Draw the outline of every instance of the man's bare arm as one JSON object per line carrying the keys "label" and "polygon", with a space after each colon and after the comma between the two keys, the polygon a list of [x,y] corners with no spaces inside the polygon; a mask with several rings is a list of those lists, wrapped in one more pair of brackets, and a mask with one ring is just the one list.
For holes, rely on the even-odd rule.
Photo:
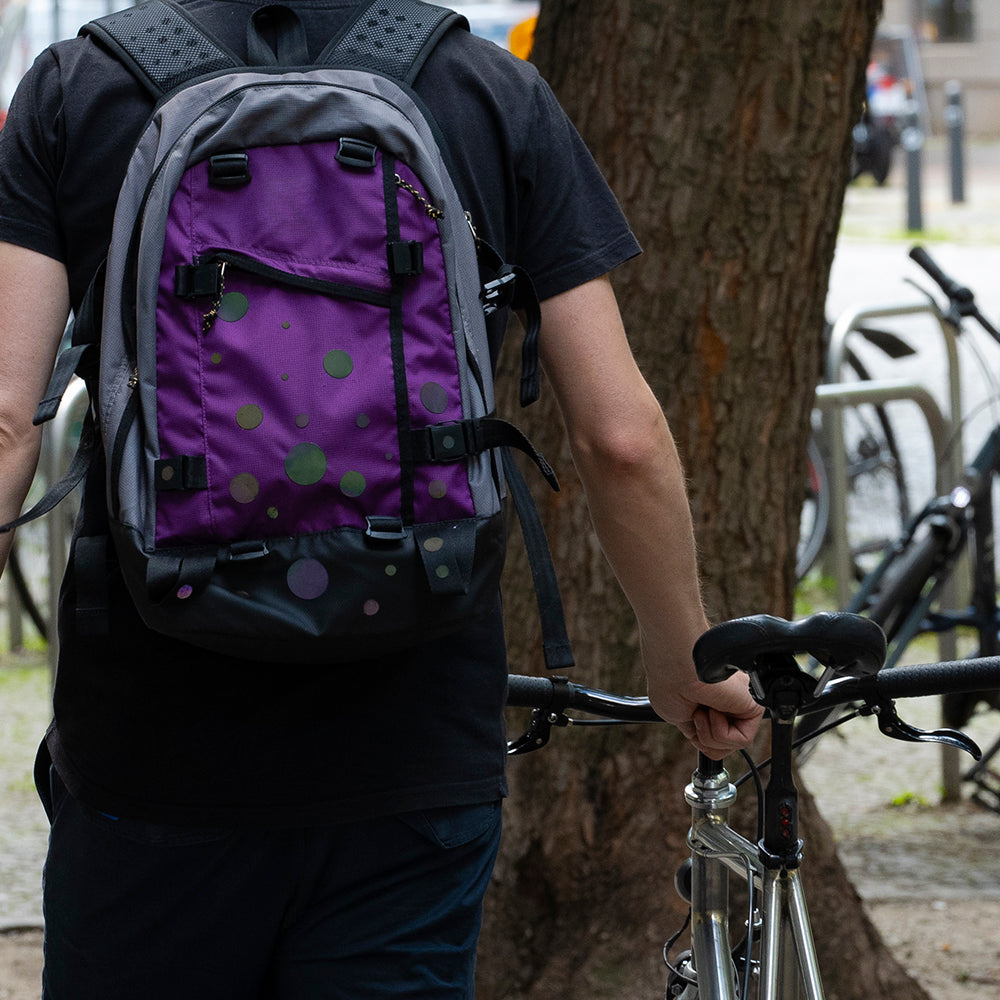
{"label": "man's bare arm", "polygon": [[690,653],[696,640],[708,627],[700,592],[693,530],[681,464],[663,412],[632,357],[610,282],[604,277],[543,302],[542,357],[544,368],[557,396],[598,537],[638,620],[650,698],[659,715],[676,725],[700,749],[717,758],[748,743],[755,732],[761,712],[748,693],[746,679],[740,674],[717,686],[698,682]]}
{"label": "man's bare arm", "polygon": [[[6,243],[0,243],[0,523],[6,523],[19,515],[36,470],[42,433],[31,421],[44,394],[69,312],[68,278],[63,264],[39,253]],[[12,540],[11,532],[0,536],[0,573],[5,565]]]}

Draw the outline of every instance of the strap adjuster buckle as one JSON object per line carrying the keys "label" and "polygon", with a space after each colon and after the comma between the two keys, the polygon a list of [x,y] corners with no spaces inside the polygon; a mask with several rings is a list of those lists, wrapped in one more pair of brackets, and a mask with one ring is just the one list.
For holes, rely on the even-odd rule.
{"label": "strap adjuster buckle", "polygon": [[427,454],[431,462],[456,462],[468,455],[472,449],[467,438],[470,424],[455,421],[447,424],[434,424],[423,429],[427,446]]}
{"label": "strap adjuster buckle", "polygon": [[489,316],[502,308],[508,307],[513,301],[517,276],[512,272],[507,272],[495,279],[484,284],[481,295],[485,315]]}

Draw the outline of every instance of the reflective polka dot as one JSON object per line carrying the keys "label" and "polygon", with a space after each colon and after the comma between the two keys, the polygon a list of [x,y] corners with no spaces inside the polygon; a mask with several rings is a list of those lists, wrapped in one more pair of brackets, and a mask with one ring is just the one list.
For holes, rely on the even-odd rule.
{"label": "reflective polka dot", "polygon": [[251,430],[260,426],[263,420],[263,413],[260,407],[254,404],[248,404],[239,408],[236,415],[236,421],[239,426],[244,429]]}
{"label": "reflective polka dot", "polygon": [[217,365],[221,363],[222,357],[219,352],[216,352],[211,355],[210,359],[212,364]]}
{"label": "reflective polka dot", "polygon": [[287,330],[289,329],[291,324],[287,321],[283,321],[281,325],[282,329]]}
{"label": "reflective polka dot", "polygon": [[343,475],[340,481],[340,489],[347,497],[358,497],[363,493],[367,485],[364,477],[361,473],[354,471],[349,471]]}
{"label": "reflective polka dot", "polygon": [[396,565],[390,564],[385,567],[385,575],[390,577],[394,577],[398,571]]}
{"label": "reflective polka dot", "polygon": [[218,319],[228,322],[234,322],[243,318],[248,310],[248,299],[244,294],[237,292],[229,292],[222,295],[218,312]]}
{"label": "reflective polka dot", "polygon": [[255,500],[259,492],[259,484],[255,477],[248,473],[242,473],[234,476],[230,483],[230,492],[234,500],[243,504],[250,503]]}
{"label": "reflective polka dot", "polygon": [[356,423],[359,428],[367,428],[370,424],[370,418],[365,414],[359,414],[357,418]]}
{"label": "reflective polka dot", "polygon": [[272,506],[267,509],[266,513],[268,518],[274,520],[279,516],[278,508]]}
{"label": "reflective polka dot", "polygon": [[177,592],[177,599],[184,600],[190,597],[193,593],[193,586],[186,584],[180,586]]}
{"label": "reflective polka dot", "polygon": [[291,481],[299,485],[312,485],[320,481],[325,474],[327,466],[327,460],[322,450],[315,444],[304,442],[294,446],[289,452],[284,462],[286,474]]}
{"label": "reflective polka dot", "polygon": [[171,482],[175,475],[175,470],[173,466],[165,465],[160,469],[160,477],[163,482]]}
{"label": "reflective polka dot", "polygon": [[443,413],[447,409],[448,403],[447,392],[441,385],[432,381],[428,381],[422,386],[420,392],[420,398],[423,405],[428,411],[437,414]]}
{"label": "reflective polka dot", "polygon": [[294,596],[304,600],[311,600],[322,596],[327,590],[329,583],[329,576],[327,571],[321,563],[313,559],[300,559],[290,566],[286,575],[286,581],[289,589]]}
{"label": "reflective polka dot", "polygon": [[380,606],[378,602],[374,600],[368,600],[364,602],[363,609],[365,615],[371,617],[377,614],[380,610]]}
{"label": "reflective polka dot", "polygon": [[323,360],[323,367],[327,374],[334,378],[341,379],[347,378],[352,372],[354,367],[352,358],[345,352],[341,350],[332,350],[326,354]]}
{"label": "reflective polka dot", "polygon": [[449,566],[444,565],[438,565],[435,570],[435,574],[439,579],[443,579],[447,578],[450,574]]}
{"label": "reflective polka dot", "polygon": [[428,490],[431,497],[437,499],[441,499],[447,495],[447,486],[443,480],[434,480],[429,483]]}
{"label": "reflective polka dot", "polygon": [[424,541],[423,546],[426,551],[431,552],[436,552],[442,549],[444,542],[440,537],[429,537]]}
{"label": "reflective polka dot", "polygon": [[308,426],[309,422],[309,415],[302,413],[304,414],[298,414],[295,419],[295,424],[298,428],[303,429]]}

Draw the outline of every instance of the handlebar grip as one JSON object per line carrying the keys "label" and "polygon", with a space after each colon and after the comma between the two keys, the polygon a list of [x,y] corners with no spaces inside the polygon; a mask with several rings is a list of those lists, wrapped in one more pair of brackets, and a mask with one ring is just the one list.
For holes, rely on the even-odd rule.
{"label": "handlebar grip", "polygon": [[508,706],[523,707],[544,708],[551,704],[554,694],[554,685],[552,680],[547,677],[520,675],[509,675],[506,702]]}
{"label": "handlebar grip", "polygon": [[887,699],[920,697],[952,693],[1000,689],[1000,656],[935,663],[899,665],[880,671],[875,678],[875,686],[879,694]]}
{"label": "handlebar grip", "polygon": [[975,299],[971,290],[950,278],[936,263],[922,245],[914,245],[909,252],[910,258],[922,268],[939,286],[949,299],[962,304],[969,304]]}

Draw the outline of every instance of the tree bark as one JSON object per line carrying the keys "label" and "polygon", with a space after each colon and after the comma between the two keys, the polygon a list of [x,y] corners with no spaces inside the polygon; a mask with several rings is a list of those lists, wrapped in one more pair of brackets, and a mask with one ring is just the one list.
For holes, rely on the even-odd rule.
{"label": "tree bark", "polygon": [[[614,277],[637,359],[667,412],[688,472],[707,603],[715,620],[755,612],[791,613],[798,512],[802,502],[809,420],[820,363],[824,303],[849,165],[851,129],[861,110],[864,70],[881,0],[543,0],[533,57],[576,123],[626,210],[646,253]],[[687,912],[672,890],[672,878],[683,853],[687,822],[682,793],[693,767],[694,755],[673,730],[658,726],[557,732],[547,751],[512,761],[504,843],[490,895],[479,961],[480,1000],[661,996],[666,974],[659,951]],[[561,581],[581,683],[627,693],[643,690],[635,624],[595,541],[555,407],[549,399],[521,415],[521,423],[559,472],[562,490],[538,497]],[[884,948],[838,862],[831,834],[806,793],[802,808],[812,915],[830,999],[917,1000],[924,995]],[[511,552],[505,586],[512,671],[541,672],[533,597],[523,554]],[[511,388],[500,404],[514,413],[516,377],[500,378]],[[511,712],[511,729],[525,722]]]}

